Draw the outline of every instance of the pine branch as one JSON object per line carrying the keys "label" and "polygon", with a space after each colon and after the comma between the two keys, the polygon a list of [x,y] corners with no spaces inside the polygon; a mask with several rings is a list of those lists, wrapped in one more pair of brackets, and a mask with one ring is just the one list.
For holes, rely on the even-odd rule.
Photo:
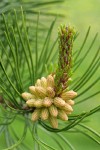
{"label": "pine branch", "polygon": [[[75,149],[73,146],[62,133],[58,133],[56,132],[71,131],[68,129],[73,129],[77,127],[78,128],[77,132],[81,132],[83,135],[83,129],[80,131],[78,131],[80,126],[90,132],[84,134],[97,143],[99,143],[97,139],[94,135],[98,137],[98,133],[81,123],[86,118],[92,115],[100,110],[100,106],[98,106],[93,109],[89,110],[86,112],[75,115],[69,115],[69,120],[63,124],[62,120],[59,129],[55,129],[49,126],[47,122],[41,121],[41,119],[36,123],[30,122],[30,115],[35,109],[27,107],[24,100],[21,96],[22,91],[26,91],[29,86],[35,84],[37,78],[43,77],[42,75],[46,76],[45,69],[47,67],[48,72],[53,73],[51,72],[52,69],[55,74],[55,81],[56,83],[55,90],[57,93],[57,95],[60,95],[62,91],[67,89],[69,85],[67,80],[71,77],[72,61],[72,56],[76,58],[75,66],[74,71],[78,70],[82,63],[84,63],[87,54],[89,55],[92,48],[97,39],[97,33],[94,37],[89,47],[85,52],[83,56],[81,54],[85,49],[85,45],[87,41],[90,31],[90,27],[89,27],[83,43],[81,44],[80,51],[72,55],[72,50],[73,42],[76,42],[77,34],[74,33],[73,28],[67,27],[64,26],[60,27],[59,36],[55,41],[50,43],[51,36],[56,20],[52,21],[51,25],[48,31],[47,36],[44,36],[44,44],[40,40],[40,27],[39,29],[40,21],[38,17],[37,21],[37,25],[34,27],[36,28],[35,37],[31,42],[31,36],[27,29],[27,20],[25,20],[24,14],[21,9],[22,17],[22,22],[20,22],[18,17],[17,12],[15,12],[14,25],[13,24],[9,27],[8,21],[5,15],[3,15],[3,28],[5,24],[3,38],[1,38],[0,47],[1,51],[0,52],[0,115],[0,134],[1,136],[4,132],[6,137],[7,149],[18,148],[20,149],[25,148],[30,149],[27,144],[25,145],[24,141],[27,134],[27,129],[29,129],[34,141],[38,142],[38,147],[42,147],[46,149],[55,149],[53,146],[44,142],[43,138],[40,138],[38,132],[37,133],[38,124],[40,124],[41,128],[46,129],[48,133],[54,140],[56,144],[58,144],[60,149],[63,149],[61,144],[53,135],[54,132],[58,134],[59,138],[61,138],[71,149]],[[87,94],[84,98],[83,94],[87,92],[98,83],[98,77],[90,83],[91,82],[87,82],[96,75],[99,64],[98,59],[99,49],[95,53],[94,57],[90,62],[89,66],[86,66],[86,70],[81,77],[76,80],[70,87],[77,91],[81,90],[77,97],[74,101],[78,100],[76,104],[84,102],[83,105],[83,111],[84,109],[84,105],[85,101],[98,95],[99,91],[97,91],[91,94]],[[22,122],[25,126],[23,134],[21,138],[16,134],[16,127],[13,129],[14,139],[12,138],[12,134],[9,129],[12,125],[16,125],[14,121]],[[59,38],[59,50],[60,48],[58,63],[59,61],[58,70],[52,65],[51,70],[50,69],[49,65],[54,58],[57,54],[57,50],[55,45],[56,45]],[[18,118],[18,115],[21,116],[22,120]],[[37,49],[34,52],[34,46]],[[91,135],[92,132],[93,138]],[[36,41],[36,43],[32,42]],[[23,121],[25,118],[25,122]],[[9,139],[9,135],[11,138]],[[10,30],[12,33],[11,35]],[[42,43],[42,49],[41,45]]]}

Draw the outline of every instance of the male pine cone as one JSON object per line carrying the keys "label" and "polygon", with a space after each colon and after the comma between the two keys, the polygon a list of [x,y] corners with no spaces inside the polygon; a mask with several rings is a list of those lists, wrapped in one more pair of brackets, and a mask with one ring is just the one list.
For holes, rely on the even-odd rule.
{"label": "male pine cone", "polygon": [[43,77],[42,78],[37,80],[35,86],[30,86],[29,89],[29,93],[26,92],[22,93],[22,96],[25,101],[26,99],[26,104],[31,108],[35,108],[32,110],[34,110],[32,114],[32,121],[35,121],[39,119],[44,120],[48,120],[53,128],[58,128],[58,119],[60,119],[64,121],[68,120],[68,115],[72,113],[73,109],[72,106],[74,105],[74,101],[72,99],[77,96],[77,93],[72,90],[69,91],[68,88],[69,84],[71,80],[71,76],[72,60],[72,49],[73,41],[75,33],[74,28],[69,27],[71,26],[65,27],[67,26],[61,26],[59,30],[58,36],[59,40],[59,53],[58,68],[55,74],[56,75],[48,75],[47,78]]}
{"label": "male pine cone", "polygon": [[[22,94],[23,99],[26,100],[26,104],[31,108],[33,108],[35,109],[33,113],[32,114],[32,121],[35,121],[39,119],[44,120],[48,120],[53,128],[58,128],[58,120],[56,119],[60,119],[64,121],[68,120],[68,115],[72,113],[73,109],[72,108],[73,103],[74,105],[74,101],[70,99],[73,99],[76,95],[77,97],[77,93],[71,90],[72,91],[62,92],[59,96],[56,96],[54,82],[54,76],[50,75],[46,78],[45,79],[45,87],[43,81],[44,77],[37,81],[35,85],[36,86],[30,86],[29,89],[30,93],[25,92],[23,93]],[[50,91],[50,93],[48,93],[48,88]],[[39,80],[39,85],[38,83]],[[50,94],[51,92],[51,96]]]}

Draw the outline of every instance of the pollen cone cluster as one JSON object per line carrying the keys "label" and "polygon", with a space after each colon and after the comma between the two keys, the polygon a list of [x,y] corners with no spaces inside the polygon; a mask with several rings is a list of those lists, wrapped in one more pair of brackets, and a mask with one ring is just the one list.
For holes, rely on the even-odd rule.
{"label": "pollen cone cluster", "polygon": [[39,119],[44,120],[48,120],[53,128],[58,128],[58,120],[56,119],[60,119],[64,121],[68,120],[68,115],[72,113],[73,110],[72,107],[74,105],[74,101],[72,99],[77,96],[77,93],[71,90],[71,91],[64,92],[64,91],[58,96],[57,94],[56,96],[55,89],[54,76],[50,75],[48,75],[47,78],[43,77],[40,79],[38,79],[35,85],[36,86],[30,86],[29,89],[29,93],[26,92],[22,93],[22,96],[25,101],[26,99],[26,103],[30,108],[34,108],[34,112],[32,114],[32,121],[35,121]]}

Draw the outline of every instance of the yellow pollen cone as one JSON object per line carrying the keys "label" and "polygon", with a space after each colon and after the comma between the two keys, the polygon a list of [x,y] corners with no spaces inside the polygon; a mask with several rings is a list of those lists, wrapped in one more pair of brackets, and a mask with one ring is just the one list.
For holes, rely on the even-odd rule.
{"label": "yellow pollen cone", "polygon": [[67,111],[64,112],[68,115],[69,115],[73,112]]}
{"label": "yellow pollen cone", "polygon": [[54,104],[55,106],[60,108],[64,106],[65,106],[65,101],[61,98],[59,97],[55,97],[57,98],[54,98]]}
{"label": "yellow pollen cone", "polygon": [[33,95],[37,96],[35,88],[35,86],[30,86],[29,89],[30,93],[35,94]]}
{"label": "yellow pollen cone", "polygon": [[34,109],[36,110],[32,113],[32,117],[31,120],[34,121],[38,120],[39,119],[41,110],[39,109]]}
{"label": "yellow pollen cone", "polygon": [[41,112],[41,116],[40,114],[42,120],[47,120],[49,116],[49,112],[47,108],[42,108]]}
{"label": "yellow pollen cone", "polygon": [[43,100],[39,99],[35,101],[34,104],[35,107],[39,108],[43,107]]}
{"label": "yellow pollen cone", "polygon": [[52,75],[48,75],[47,80],[47,86],[50,87],[54,87],[54,77],[53,79]]}
{"label": "yellow pollen cone", "polygon": [[50,123],[53,128],[58,128],[58,121],[56,117],[54,117],[50,116],[49,119]]}
{"label": "yellow pollen cone", "polygon": [[71,91],[65,92],[61,94],[62,99],[66,100],[64,101],[72,99],[77,96],[77,93],[72,90]]}
{"label": "yellow pollen cone", "polygon": [[41,81],[42,80],[38,79],[35,85],[36,86],[41,86]]}
{"label": "yellow pollen cone", "polygon": [[47,97],[46,97],[43,102],[43,106],[46,107],[50,107],[52,104],[53,100],[51,98]]}
{"label": "yellow pollen cone", "polygon": [[41,80],[41,86],[44,88],[48,87],[47,86],[47,79],[44,77],[42,77]]}
{"label": "yellow pollen cone", "polygon": [[43,98],[46,96],[46,90],[44,88],[39,86],[40,87],[36,87],[35,89],[38,96],[38,97]]}
{"label": "yellow pollen cone", "polygon": [[56,117],[57,117],[58,113],[58,112],[57,108],[53,105],[52,104],[49,108],[49,113],[50,111],[51,116]]}
{"label": "yellow pollen cone", "polygon": [[69,100],[65,102],[67,103],[72,106],[73,106],[75,102],[73,100]]}
{"label": "yellow pollen cone", "polygon": [[[77,93],[72,90],[69,91],[68,87],[62,91],[62,92],[59,96],[59,92],[57,93],[56,87],[56,83],[54,83],[54,77],[56,75],[51,75],[51,74],[46,77],[48,78],[42,77],[42,78],[37,80],[35,86],[30,86],[29,88],[29,92],[31,93],[25,92],[20,95],[26,100],[26,109],[30,109],[29,108],[34,111],[32,114],[32,121],[35,121],[39,119],[44,120],[48,120],[53,128],[58,128],[58,123],[57,118],[61,120],[66,121],[68,120],[68,115],[72,113],[73,109],[72,106],[74,105],[74,101],[72,99],[77,96]],[[71,78],[69,78],[66,83],[67,86],[71,80]],[[33,110],[32,108],[33,107]]]}
{"label": "yellow pollen cone", "polygon": [[47,87],[47,96],[53,98],[55,95],[54,89],[51,87]]}
{"label": "yellow pollen cone", "polygon": [[65,111],[59,109],[58,112],[58,116],[61,120],[66,121],[68,120],[68,116],[66,115]]}
{"label": "yellow pollen cone", "polygon": [[27,101],[28,100],[34,98],[35,96],[27,92],[25,92],[21,94],[22,98]]}
{"label": "yellow pollen cone", "polygon": [[26,104],[30,107],[34,107],[35,100],[33,99],[31,99],[27,101]]}
{"label": "yellow pollen cone", "polygon": [[65,103],[65,106],[62,108],[63,110],[72,112],[73,110],[71,106],[69,104]]}

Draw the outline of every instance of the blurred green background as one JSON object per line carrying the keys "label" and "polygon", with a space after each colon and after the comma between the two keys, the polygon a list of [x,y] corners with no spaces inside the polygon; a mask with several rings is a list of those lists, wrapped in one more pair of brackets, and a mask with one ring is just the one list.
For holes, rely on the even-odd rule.
{"label": "blurred green background", "polygon": [[[58,17],[57,22],[54,28],[54,32],[55,36],[53,36],[53,40],[57,34],[57,26],[62,23],[69,24],[69,23],[75,26],[75,27],[80,34],[78,38],[76,40],[74,46],[74,50],[78,49],[82,43],[84,39],[86,33],[89,26],[91,26],[91,31],[89,37],[87,41],[84,49],[88,48],[96,32],[100,32],[100,0],[83,0],[85,1],[79,0],[65,0],[65,2],[61,4],[52,6],[51,8],[47,7],[43,7],[33,8],[38,11],[43,12],[49,12],[53,13],[62,14],[65,16],[63,17]],[[98,150],[100,149],[100,145],[98,144],[90,138],[78,132],[72,133],[68,131],[63,133],[62,133],[68,141],[72,144],[75,149],[76,150]],[[54,142],[56,141],[52,138],[58,138],[59,143],[64,146],[64,150],[70,150],[70,149],[65,142],[61,140],[57,137],[55,133],[50,133],[45,130],[42,130],[40,126],[38,130],[41,139],[58,150],[60,150],[59,145]],[[100,45],[100,35],[99,35],[94,45],[89,54],[86,58],[85,61],[75,73],[74,77],[79,77],[83,74],[86,69],[86,65],[90,64],[91,61],[96,51]],[[87,101],[76,106],[75,105],[74,111],[76,114],[80,112],[87,111],[99,105],[100,103],[100,99],[98,94],[97,96],[92,98]],[[94,114],[88,118],[85,119],[84,123],[93,129],[97,132],[100,133],[100,112],[99,112],[95,114]],[[21,121],[15,121],[12,126],[14,127],[12,128],[16,128],[16,132],[20,133],[19,134],[19,138],[22,134],[23,128],[23,122]],[[30,134],[29,132],[25,140],[25,143],[27,143],[29,147],[33,150],[33,142]],[[97,91],[100,89],[99,83],[97,83],[89,92],[82,96],[82,98],[87,96],[88,95]],[[4,141],[5,137],[1,135],[0,140],[0,149],[1,149],[5,148],[5,144],[6,144]],[[86,86],[82,88],[82,90],[86,88],[92,81],[98,77],[99,73],[99,71],[98,70]],[[52,21],[54,17],[48,16],[48,17],[47,21],[46,18],[43,23],[45,24],[49,24],[51,19]],[[83,55],[85,51],[83,51],[81,55]],[[39,20],[42,20],[41,16]],[[91,132],[89,134],[92,136]],[[82,129],[81,127],[78,128]],[[41,149],[44,150],[44,148]],[[90,131],[85,131],[88,132]]]}

